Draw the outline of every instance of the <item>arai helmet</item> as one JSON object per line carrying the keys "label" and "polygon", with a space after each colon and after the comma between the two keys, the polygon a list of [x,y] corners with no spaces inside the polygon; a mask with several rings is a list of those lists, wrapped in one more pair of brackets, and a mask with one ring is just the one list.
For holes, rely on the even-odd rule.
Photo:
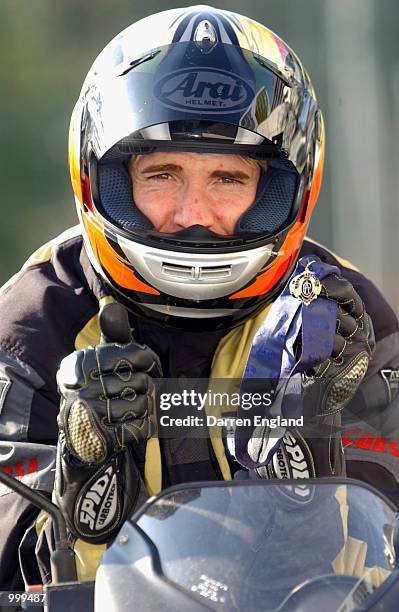
{"label": "arai helmet", "polygon": [[[322,118],[310,79],[295,54],[270,30],[247,17],[206,6],[196,6],[191,8],[173,9],[147,17],[127,28],[109,43],[95,61],[85,81],[71,120],[69,154],[70,172],[86,248],[92,264],[118,299],[136,313],[177,326],[208,323],[212,327],[228,327],[248,316],[273,298],[282,288],[294,266],[319,192],[324,156],[324,131]],[[199,225],[171,234],[159,233],[135,205],[128,165],[131,156],[157,151],[177,151],[236,154],[267,162],[259,182],[255,201],[237,222],[233,235],[220,236]]]}

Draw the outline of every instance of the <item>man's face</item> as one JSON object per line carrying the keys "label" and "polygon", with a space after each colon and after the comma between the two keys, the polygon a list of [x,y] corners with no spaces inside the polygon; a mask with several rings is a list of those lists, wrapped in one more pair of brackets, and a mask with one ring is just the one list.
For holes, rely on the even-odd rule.
{"label": "man's face", "polygon": [[221,235],[232,235],[238,218],[254,203],[260,172],[259,165],[253,165],[236,155],[224,155],[195,153],[158,152],[140,156],[131,163],[130,170],[133,186],[133,197],[138,208],[152,223],[158,232],[173,233],[196,224],[204,226],[211,231]]}

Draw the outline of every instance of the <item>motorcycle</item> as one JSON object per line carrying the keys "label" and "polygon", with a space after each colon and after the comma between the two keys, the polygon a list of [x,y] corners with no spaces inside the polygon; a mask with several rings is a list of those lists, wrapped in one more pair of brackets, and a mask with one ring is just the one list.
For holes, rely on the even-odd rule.
{"label": "motorcycle", "polygon": [[43,602],[44,611],[120,612],[127,610],[154,611],[162,608],[170,612],[198,612],[208,610],[258,612],[316,612],[392,611],[398,609],[399,595],[399,519],[395,506],[376,490],[362,482],[344,478],[330,478],[291,480],[244,480],[192,483],[171,487],[151,498],[126,522],[112,544],[103,555],[94,582],[77,582],[72,552],[67,546],[65,524],[59,509],[44,496],[4,473],[0,473],[0,481],[51,514],[54,521],[56,548],[52,556],[52,572],[53,582],[21,595],[18,609],[38,611]]}

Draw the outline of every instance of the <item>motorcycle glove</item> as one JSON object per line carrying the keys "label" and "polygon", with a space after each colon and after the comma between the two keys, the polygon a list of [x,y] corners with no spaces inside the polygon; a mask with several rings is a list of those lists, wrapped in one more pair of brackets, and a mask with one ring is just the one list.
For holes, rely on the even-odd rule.
{"label": "motorcycle glove", "polygon": [[155,386],[153,378],[160,378],[162,373],[159,359],[152,350],[145,346],[132,342],[124,344],[112,343],[89,347],[71,354],[62,360],[57,376],[58,389],[61,396],[61,406],[58,418],[59,429],[64,433],[66,446],[75,457],[86,464],[101,464],[119,451],[150,437],[155,426]]}
{"label": "motorcycle glove", "polygon": [[120,304],[113,303],[106,305],[100,315],[100,323],[103,334],[105,329],[110,338],[112,325],[116,324],[123,342],[106,342],[75,352],[63,359],[57,375],[58,388],[61,396],[61,406],[58,418],[59,434],[54,497],[66,519],[69,530],[77,537],[89,542],[98,544],[110,541],[140,501],[140,495],[144,499],[146,495],[145,489],[134,459],[136,446],[151,436],[154,430],[155,414],[155,379],[162,376],[161,364],[156,354],[146,346],[132,341],[126,312]]}
{"label": "motorcycle glove", "polygon": [[366,373],[373,353],[375,349],[375,340],[372,322],[364,307],[362,300],[348,280],[333,273],[322,280],[322,293],[327,299],[335,301],[338,305],[336,330],[332,353],[330,357],[311,371],[303,375],[302,383],[305,406],[315,407],[316,416],[324,417],[342,411],[352,398]]}
{"label": "motorcycle glove", "polygon": [[[302,401],[304,420],[304,428],[289,430],[280,443],[279,448],[267,465],[257,468],[257,475],[267,478],[295,478],[313,476],[345,475],[345,464],[341,438],[341,413],[354,396],[367,371],[369,363],[375,348],[375,341],[372,322],[359,295],[347,279],[332,274],[322,279],[322,294],[325,298],[336,301],[338,305],[336,331],[331,355],[327,360],[302,375]],[[272,432],[269,428],[264,428],[263,436],[259,430],[255,431],[248,445],[248,452],[254,460],[263,454]]]}
{"label": "motorcycle glove", "polygon": [[127,446],[102,464],[93,465],[81,462],[70,453],[65,443],[65,434],[61,431],[57,448],[56,474],[54,489],[54,499],[64,516],[68,529],[73,536],[92,544],[102,544],[110,542],[117,534],[125,521],[130,517],[132,513],[148,496],[143,482],[135,462],[133,450]]}

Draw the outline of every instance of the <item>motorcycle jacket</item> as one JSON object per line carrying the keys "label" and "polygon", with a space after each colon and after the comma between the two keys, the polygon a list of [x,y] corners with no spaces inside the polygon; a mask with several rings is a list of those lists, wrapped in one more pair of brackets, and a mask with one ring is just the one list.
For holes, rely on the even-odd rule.
{"label": "motorcycle jacket", "polygon": [[[54,482],[55,449],[58,435],[57,418],[59,410],[59,397],[56,384],[56,373],[62,359],[74,351],[98,343],[100,339],[98,315],[101,304],[109,298],[109,293],[94,271],[86,254],[79,227],[74,227],[38,250],[3,288],[0,295],[0,442],[2,469],[51,496]],[[394,313],[374,284],[350,265],[308,238],[303,244],[300,255],[316,255],[324,262],[338,266],[360,295],[373,324],[376,342],[376,349],[366,375],[349,406],[345,409],[343,441],[347,474],[375,485],[399,504],[399,325]],[[239,379],[242,375],[254,334],[267,314],[267,307],[237,327],[229,330],[194,332],[159,326],[138,318],[130,318],[135,340],[148,346],[160,357],[164,376],[175,379],[200,378],[226,378]],[[137,505],[146,496],[172,484],[200,480],[231,479],[239,466],[229,454],[223,431],[220,435],[184,440],[152,438],[131,451],[140,481]],[[23,579],[10,559],[17,559],[18,544],[31,551],[36,544],[34,531],[28,530],[37,515],[37,509],[3,486],[0,490],[0,508],[2,519],[0,534],[0,585],[4,588],[21,588]],[[22,563],[22,573],[32,581],[33,570]],[[46,561],[42,558],[41,569],[40,582],[45,573]],[[293,467],[287,458],[286,470],[292,472]]]}

